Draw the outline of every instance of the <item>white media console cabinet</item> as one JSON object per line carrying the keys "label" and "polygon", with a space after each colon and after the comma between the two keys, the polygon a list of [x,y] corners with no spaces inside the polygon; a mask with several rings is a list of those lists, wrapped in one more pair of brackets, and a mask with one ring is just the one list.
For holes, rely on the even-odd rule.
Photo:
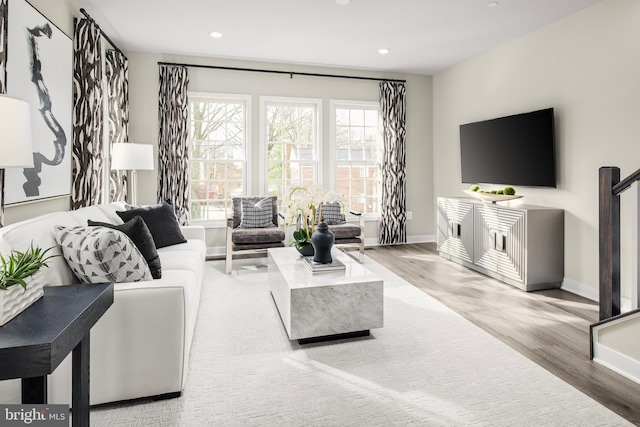
{"label": "white media console cabinet", "polygon": [[526,291],[556,288],[561,286],[564,274],[564,211],[560,209],[528,205],[496,204],[488,203],[469,198],[448,198],[438,197],[437,202],[437,243],[439,254],[445,258]]}

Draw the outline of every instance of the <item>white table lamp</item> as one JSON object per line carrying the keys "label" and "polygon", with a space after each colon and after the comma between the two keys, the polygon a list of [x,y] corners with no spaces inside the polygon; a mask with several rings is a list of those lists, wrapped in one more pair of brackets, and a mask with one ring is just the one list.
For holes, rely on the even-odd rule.
{"label": "white table lamp", "polygon": [[111,159],[111,170],[127,170],[131,171],[131,204],[137,205],[137,170],[154,170],[153,151],[153,146],[149,144],[125,143],[112,144]]}
{"label": "white table lamp", "polygon": [[3,226],[4,204],[4,170],[7,168],[26,168],[33,167],[33,153],[31,131],[30,106],[28,102],[20,99],[4,95],[0,95],[0,198],[0,227]]}

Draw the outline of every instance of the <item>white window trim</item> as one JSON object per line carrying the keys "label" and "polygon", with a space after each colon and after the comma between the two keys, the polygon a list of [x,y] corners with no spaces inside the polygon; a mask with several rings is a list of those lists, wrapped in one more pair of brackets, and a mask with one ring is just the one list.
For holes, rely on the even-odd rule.
{"label": "white window trim", "polygon": [[[335,154],[337,149],[335,141],[336,137],[336,118],[335,111],[337,107],[342,106],[348,107],[352,106],[373,107],[380,108],[379,102],[373,101],[343,100],[331,99],[329,103],[330,125],[329,154],[329,166],[330,170],[329,179],[329,187],[331,191],[335,191],[336,187],[336,173],[337,163]],[[363,214],[365,221],[379,221],[380,215],[378,214]],[[347,213],[347,220],[349,220],[356,217]]]}
{"label": "white window trim", "polygon": [[[206,92],[196,92],[188,91],[189,102],[191,101],[191,97],[232,99],[243,100],[246,106],[245,117],[245,172],[243,180],[243,187],[247,196],[252,194],[252,157],[252,96],[245,94],[212,93]],[[226,227],[226,219],[207,220],[201,219],[199,220],[191,220],[191,223],[203,226],[206,228],[222,228]],[[190,133],[191,126],[189,126],[189,142],[192,136]],[[191,123],[191,118],[189,115],[189,123]]]}
{"label": "white window trim", "polygon": [[316,98],[287,97],[271,96],[259,96],[260,110],[260,118],[259,122],[260,130],[260,138],[259,153],[260,159],[258,163],[259,179],[259,188],[263,195],[267,195],[267,184],[266,167],[267,165],[266,152],[267,143],[266,138],[266,104],[270,102],[315,104],[317,114],[316,119],[317,123],[316,130],[316,145],[315,149],[318,157],[317,161],[316,184],[323,185],[323,161],[324,153],[322,149],[322,129],[323,125],[322,116],[322,99]]}

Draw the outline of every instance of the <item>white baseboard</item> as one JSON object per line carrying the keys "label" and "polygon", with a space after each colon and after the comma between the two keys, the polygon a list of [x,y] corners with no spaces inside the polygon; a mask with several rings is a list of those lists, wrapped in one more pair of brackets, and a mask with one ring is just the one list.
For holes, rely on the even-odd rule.
{"label": "white baseboard", "polygon": [[[597,302],[599,301],[599,289],[588,286],[570,279],[565,278],[562,283],[561,288],[562,289],[575,294]],[[625,312],[629,311],[633,309],[632,304],[630,299],[622,297],[621,300],[621,312]]]}
{"label": "white baseboard", "polygon": [[[424,243],[435,242],[435,235],[419,235],[415,236],[407,236],[407,243]],[[215,247],[207,247],[207,251],[206,253],[207,257],[216,257],[225,256],[226,252],[226,248],[223,246],[219,246]],[[370,247],[379,246],[378,240],[377,236],[372,238],[365,238],[365,248]]]}
{"label": "white baseboard", "polygon": [[623,376],[635,382],[640,384],[640,361],[634,359],[608,347],[598,343],[594,343],[594,361]]}
{"label": "white baseboard", "polygon": [[599,301],[599,292],[597,288],[591,287],[570,279],[564,278],[561,288],[562,289],[575,294],[586,298],[595,301]]}

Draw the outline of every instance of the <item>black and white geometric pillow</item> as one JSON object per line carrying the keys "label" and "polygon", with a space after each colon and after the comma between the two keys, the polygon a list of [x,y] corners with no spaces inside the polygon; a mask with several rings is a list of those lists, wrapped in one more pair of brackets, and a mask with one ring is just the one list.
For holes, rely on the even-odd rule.
{"label": "black and white geometric pillow", "polygon": [[344,217],[342,213],[342,207],[340,203],[336,201],[332,202],[323,203],[322,206],[321,215],[325,223],[329,225],[341,224],[346,222]]}
{"label": "black and white geometric pillow", "polygon": [[242,207],[240,227],[243,228],[263,228],[273,226],[273,210],[271,198],[264,198],[255,204],[246,199],[242,199]]}
{"label": "black and white geometric pillow", "polygon": [[65,259],[72,270],[82,283],[92,283],[113,282],[118,283],[153,280],[152,276],[147,263],[133,242],[123,232],[105,227],[87,227],[79,226],[73,227],[55,226],[55,237]]}

